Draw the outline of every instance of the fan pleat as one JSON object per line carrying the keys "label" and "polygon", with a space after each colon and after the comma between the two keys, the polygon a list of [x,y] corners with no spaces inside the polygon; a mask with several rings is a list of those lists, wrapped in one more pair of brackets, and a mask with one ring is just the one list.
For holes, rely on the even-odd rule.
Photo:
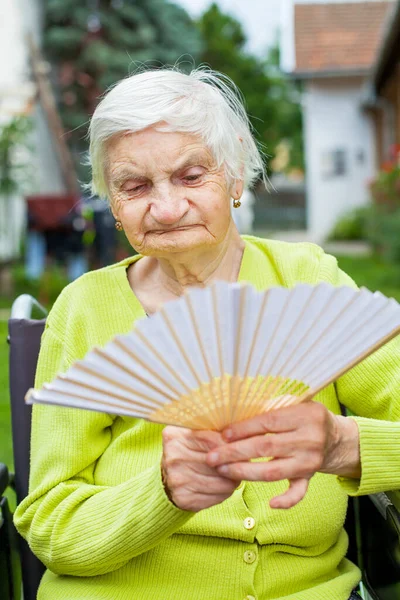
{"label": "fan pleat", "polygon": [[[371,320],[377,318],[380,312],[386,308],[387,298],[377,298],[373,299],[371,293],[367,304],[362,297],[362,303],[360,303],[364,309],[361,313],[356,291],[354,291],[354,299],[340,320],[323,333],[326,335],[320,337],[316,346],[318,352],[313,356],[307,358],[303,365],[302,380],[311,382],[318,378],[328,376],[328,372],[330,373],[339,370],[341,364],[345,364],[344,357],[348,360],[349,355],[357,354],[357,350],[360,355],[365,347],[359,344],[365,335],[364,329]],[[328,354],[330,358],[328,366],[325,361]]]}
{"label": "fan pleat", "polygon": [[75,408],[90,410],[98,412],[105,412],[111,414],[117,414],[123,416],[142,418],[148,418],[149,410],[140,410],[140,406],[131,406],[128,408],[114,401],[102,404],[99,400],[93,397],[85,397],[80,394],[78,396],[71,392],[65,393],[47,386],[38,392],[34,391],[30,401],[40,404],[50,404]]}
{"label": "fan pleat", "polygon": [[154,355],[149,349],[147,345],[143,343],[136,331],[129,335],[123,336],[116,336],[113,343],[124,351],[127,356],[126,360],[129,361],[131,371],[133,377],[137,370],[142,377],[149,381],[154,381],[160,388],[167,397],[171,396],[178,397],[184,393],[186,389],[171,373],[171,371],[161,362],[155,360]]}
{"label": "fan pleat", "polygon": [[[176,350],[175,344],[168,332],[167,326],[164,322],[160,313],[156,313],[149,321],[149,325],[146,329],[144,334],[141,330],[143,323],[139,322],[137,327],[132,336],[137,335],[150,352],[150,356],[155,369],[157,370],[159,365],[165,367],[180,385],[184,389],[184,393],[190,393],[191,387],[187,379],[187,374],[185,364],[180,355]],[[174,364],[171,366],[171,357],[174,356]]]}
{"label": "fan pleat", "polygon": [[88,368],[95,370],[97,375],[101,377],[107,373],[114,381],[114,385],[118,386],[124,381],[143,395],[153,397],[157,401],[161,403],[165,403],[165,398],[173,399],[178,397],[171,394],[167,387],[162,385],[162,379],[157,378],[153,385],[148,374],[141,369],[139,364],[132,361],[127,353],[120,347],[118,343],[114,343],[103,350],[99,349],[95,349],[88,360]]}

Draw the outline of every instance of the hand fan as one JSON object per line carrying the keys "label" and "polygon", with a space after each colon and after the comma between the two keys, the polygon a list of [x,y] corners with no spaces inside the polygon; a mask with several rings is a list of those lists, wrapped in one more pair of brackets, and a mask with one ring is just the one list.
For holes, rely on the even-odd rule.
{"label": "hand fan", "polygon": [[298,403],[312,397],[386,342],[400,332],[400,304],[378,292],[333,286],[322,283],[316,286],[300,284],[291,289],[276,287],[260,293],[249,285],[217,282],[204,289],[193,288],[178,300],[167,303],[160,311],[149,318],[139,321],[129,334],[117,336],[102,349],[95,348],[67,371],[39,390],[29,390],[26,401],[30,403],[55,404],[147,419],[159,423],[179,425],[196,429],[222,429],[230,423],[248,418],[269,410]]}

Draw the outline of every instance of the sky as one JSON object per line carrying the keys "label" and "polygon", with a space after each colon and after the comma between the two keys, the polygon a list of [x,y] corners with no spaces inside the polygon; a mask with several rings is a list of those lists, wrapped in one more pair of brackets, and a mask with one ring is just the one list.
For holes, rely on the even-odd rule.
{"label": "sky", "polygon": [[[223,11],[231,14],[240,20],[248,38],[248,50],[253,53],[260,55],[265,54],[268,47],[274,44],[277,38],[277,33],[280,23],[280,13],[282,0],[217,0],[217,3]],[[174,0],[175,4],[179,4],[185,8],[191,16],[197,17],[208,8],[213,0]]]}

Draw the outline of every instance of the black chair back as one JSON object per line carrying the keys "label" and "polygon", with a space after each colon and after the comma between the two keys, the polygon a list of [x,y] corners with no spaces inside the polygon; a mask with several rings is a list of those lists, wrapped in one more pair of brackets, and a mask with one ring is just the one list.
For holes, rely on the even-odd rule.
{"label": "black chair back", "polygon": [[[35,371],[39,352],[41,335],[44,329],[45,319],[39,320],[10,318],[9,326],[10,359],[9,363],[10,377],[10,392],[15,479],[17,502],[20,503],[28,493],[30,450],[31,413],[31,406],[25,405],[24,398],[27,390],[34,385]],[[44,566],[31,551],[25,540],[19,536],[19,544],[24,595],[24,600],[35,600],[40,580],[45,570]]]}

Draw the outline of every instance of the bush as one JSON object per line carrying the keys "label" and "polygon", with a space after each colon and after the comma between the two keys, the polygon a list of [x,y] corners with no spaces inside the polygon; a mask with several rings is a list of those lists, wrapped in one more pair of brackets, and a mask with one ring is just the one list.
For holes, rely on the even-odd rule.
{"label": "bush", "polygon": [[368,223],[371,217],[372,206],[363,206],[353,209],[339,218],[328,238],[329,241],[365,240],[367,236]]}
{"label": "bush", "polygon": [[371,218],[369,220],[367,228],[367,236],[374,250],[386,261],[393,264],[400,265],[400,208],[388,212],[380,207],[376,207]]}

